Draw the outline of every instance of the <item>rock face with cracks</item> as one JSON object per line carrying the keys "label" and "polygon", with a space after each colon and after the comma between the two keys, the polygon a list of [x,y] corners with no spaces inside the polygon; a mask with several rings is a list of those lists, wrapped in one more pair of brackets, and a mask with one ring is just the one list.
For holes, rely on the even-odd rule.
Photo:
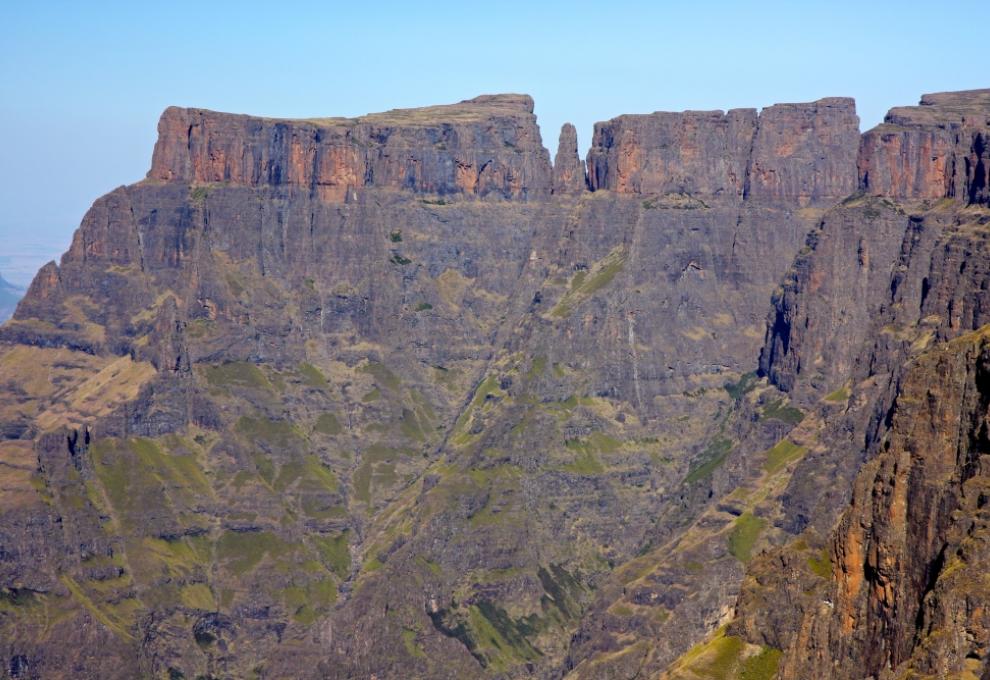
{"label": "rock face with cracks", "polygon": [[96,200],[61,261],[43,266],[0,337],[0,672],[11,678],[367,678],[809,677],[983,672],[979,590],[967,589],[977,564],[985,316],[987,91],[926,95],[919,107],[894,109],[883,125],[861,136],[852,100],[839,98],[734,111],[625,115],[597,125],[586,163],[579,159],[574,126],[564,125],[552,166],[527,96],[494,94],[455,104],[341,119],[278,120],[171,107],[162,114],[149,177]]}

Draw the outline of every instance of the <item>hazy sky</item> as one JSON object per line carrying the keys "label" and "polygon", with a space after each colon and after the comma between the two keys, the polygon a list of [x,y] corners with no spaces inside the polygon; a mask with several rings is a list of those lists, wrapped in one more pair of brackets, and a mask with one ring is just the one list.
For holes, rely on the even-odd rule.
{"label": "hazy sky", "polygon": [[877,124],[890,106],[916,103],[922,92],[988,87],[986,3],[967,0],[947,2],[703,2],[400,2],[301,3],[282,0],[264,2],[4,2],[0,6],[0,124],[4,147],[0,159],[0,272],[22,282],[44,261],[60,254],[93,199],[119,185],[142,179],[149,167],[159,113],[170,104],[285,117],[349,116],[394,108],[453,102],[488,92],[527,92],[534,97],[545,144],[554,151],[561,123],[575,123],[583,150],[589,142],[593,123],[623,113],[760,106],[839,95],[855,96],[863,128]]}

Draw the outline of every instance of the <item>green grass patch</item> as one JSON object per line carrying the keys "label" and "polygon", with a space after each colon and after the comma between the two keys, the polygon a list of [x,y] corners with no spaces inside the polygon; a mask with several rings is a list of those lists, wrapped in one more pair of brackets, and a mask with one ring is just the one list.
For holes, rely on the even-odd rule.
{"label": "green grass patch", "polygon": [[718,436],[706,447],[700,458],[701,463],[690,471],[685,479],[685,483],[691,484],[711,476],[725,461],[735,443],[730,439]]}
{"label": "green grass patch", "polygon": [[724,626],[710,639],[694,646],[679,659],[672,667],[671,678],[678,680],[689,678],[700,680],[771,680],[777,674],[781,651],[770,647],[762,647],[757,650],[754,645],[749,645],[741,638],[734,636],[726,636]]}
{"label": "green grass patch", "polygon": [[725,383],[724,388],[733,400],[738,401],[746,394],[754,390],[759,382],[759,378],[755,372],[750,372],[741,376],[739,381],[735,383],[729,382]]}
{"label": "green grass patch", "polygon": [[579,271],[573,277],[569,289],[551,311],[551,315],[558,318],[565,318],[571,315],[576,307],[609,284],[624,267],[626,260],[625,246],[618,246],[592,268],[589,272]]}
{"label": "green grass patch", "polygon": [[471,636],[476,643],[478,652],[485,658],[487,666],[497,672],[502,672],[519,662],[534,661],[541,657],[542,653],[529,642],[529,637],[535,633],[533,622],[527,619],[513,620],[504,609],[493,603],[486,600],[481,600],[468,609],[468,621],[471,632]]}
{"label": "green grass patch", "polygon": [[766,461],[763,468],[770,474],[774,474],[792,462],[800,458],[806,453],[806,449],[797,445],[786,439],[779,442],[766,452]]}
{"label": "green grass patch", "polygon": [[745,659],[742,664],[739,675],[740,680],[771,680],[776,676],[782,654],[781,650],[769,647],[763,647],[760,652]]}
{"label": "green grass patch", "polygon": [[843,386],[832,392],[825,397],[825,401],[835,403],[844,403],[848,401],[850,394],[846,386]]}
{"label": "green grass patch", "polygon": [[272,391],[272,386],[259,368],[254,364],[246,362],[229,362],[223,364],[204,366],[204,376],[209,384],[219,387],[245,387],[263,390]]}
{"label": "green grass patch", "polygon": [[800,423],[804,417],[804,413],[799,409],[789,405],[784,404],[783,400],[778,399],[772,401],[765,406],[762,411],[762,417],[768,419],[775,419],[793,425]]}
{"label": "green grass patch", "polygon": [[818,556],[809,557],[807,561],[810,569],[817,575],[824,579],[832,579],[833,567],[829,552],[826,548],[822,548]]}
{"label": "green grass patch", "polygon": [[253,442],[261,441],[275,448],[282,449],[294,448],[302,444],[303,440],[292,423],[286,420],[272,420],[265,418],[242,416],[235,425],[236,431]]}
{"label": "green grass patch", "polygon": [[569,449],[581,452],[588,453],[609,454],[614,453],[620,449],[622,445],[621,441],[602,432],[598,431],[592,433],[586,438],[577,438],[566,440],[564,445]]}
{"label": "green grass patch", "polygon": [[273,483],[274,489],[279,492],[283,492],[295,482],[298,482],[301,490],[334,492],[339,484],[333,472],[323,464],[315,454],[309,454],[299,459],[293,460],[281,466],[278,475]]}
{"label": "green grass patch", "polygon": [[402,637],[404,646],[408,654],[413,657],[423,659],[427,658],[425,651],[419,645],[416,640],[418,635],[416,631],[407,628],[402,631]]}
{"label": "green grass patch", "polygon": [[87,594],[77,581],[66,575],[62,575],[60,579],[70,592],[76,601],[80,604],[97,620],[119,637],[128,641],[133,641],[135,637],[129,632],[134,620],[126,615],[129,613],[133,615],[133,611],[139,603],[131,598],[127,598],[128,607],[107,608],[98,606]]}
{"label": "green grass patch", "polygon": [[189,196],[189,201],[194,204],[198,205],[202,205],[209,193],[209,188],[205,186],[194,186],[190,187]]}
{"label": "green grass patch", "polygon": [[209,586],[203,583],[196,583],[183,586],[180,590],[180,600],[185,607],[205,611],[217,611],[217,606],[215,600]]}
{"label": "green grass patch", "polygon": [[326,378],[320,370],[313,365],[307,362],[301,362],[298,367],[298,373],[307,385],[324,390],[330,387]]}
{"label": "green grass patch", "polygon": [[235,574],[242,575],[249,573],[259,564],[266,555],[275,556],[286,550],[289,546],[281,539],[272,532],[247,532],[225,531],[217,543],[217,557],[226,564],[227,568]]}
{"label": "green grass patch", "polygon": [[348,532],[346,530],[335,536],[314,536],[310,538],[319,552],[321,560],[326,567],[343,580],[348,576],[351,566],[351,558],[349,548]]}
{"label": "green grass patch", "polygon": [[400,379],[387,367],[381,363],[370,361],[358,369],[362,372],[371,375],[379,387],[384,387],[393,390],[398,389],[401,384]]}
{"label": "green grass patch", "polygon": [[749,512],[745,512],[737,518],[728,538],[729,550],[732,555],[741,562],[748,563],[754,545],[766,523],[764,519],[754,516]]}
{"label": "green grass patch", "polygon": [[545,372],[547,364],[547,359],[543,356],[537,356],[532,359],[530,367],[526,374],[527,380],[532,380],[537,378]]}
{"label": "green grass patch", "polygon": [[339,434],[343,431],[341,425],[335,414],[327,412],[322,414],[318,417],[314,426],[313,431],[321,434],[330,435],[330,436]]}
{"label": "green grass patch", "polygon": [[573,462],[562,467],[566,471],[581,475],[591,476],[600,474],[604,472],[604,468],[592,452],[587,451],[583,451],[578,453]]}

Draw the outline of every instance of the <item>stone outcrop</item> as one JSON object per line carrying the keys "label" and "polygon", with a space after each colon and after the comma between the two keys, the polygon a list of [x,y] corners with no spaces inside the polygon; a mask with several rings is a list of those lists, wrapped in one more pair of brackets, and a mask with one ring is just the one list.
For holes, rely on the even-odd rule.
{"label": "stone outcrop", "polygon": [[159,137],[148,176],[150,180],[288,187],[318,195],[322,200],[343,201],[355,189],[372,186],[432,194],[496,195],[508,198],[541,197],[551,190],[551,169],[548,154],[542,144],[530,97],[518,95],[481,96],[455,105],[393,111],[350,119],[279,120],[171,107],[164,112],[159,123]]}
{"label": "stone outcrop", "polygon": [[589,182],[592,189],[607,189],[621,193],[650,194],[682,193],[691,195],[816,205],[831,203],[851,193],[857,184],[853,167],[859,142],[858,121],[852,99],[830,98],[806,104],[778,104],[758,113],[752,109],[709,112],[662,113],[623,116],[597,125],[588,159]]}
{"label": "stone outcrop", "polygon": [[990,169],[990,89],[924,95],[919,106],[892,108],[882,124],[864,134],[859,159],[860,185],[867,193],[901,199],[927,199],[958,198],[969,203],[987,204],[990,200],[988,173]]}
{"label": "stone outcrop", "polygon": [[553,174],[553,190],[554,194],[579,193],[586,190],[587,184],[585,166],[578,153],[577,132],[573,125],[565,122],[561,129],[557,153],[554,159]]}
{"label": "stone outcrop", "polygon": [[990,400],[990,348],[986,329],[960,337],[911,363],[901,383],[881,452],[858,473],[849,505],[821,556],[792,550],[769,555],[753,570],[738,604],[740,618],[732,627],[747,639],[784,650],[778,677],[784,680],[812,677],[851,678],[986,677],[990,626],[984,609],[988,597],[982,565],[988,557],[987,491],[990,486],[987,450],[987,411]]}
{"label": "stone outcrop", "polygon": [[608,190],[623,194],[659,194],[680,193],[696,196],[743,197],[750,155],[757,126],[757,112],[753,109],[735,109],[724,113],[720,111],[672,113],[662,112],[645,115],[624,115],[596,125],[587,160],[589,183],[592,190]]}

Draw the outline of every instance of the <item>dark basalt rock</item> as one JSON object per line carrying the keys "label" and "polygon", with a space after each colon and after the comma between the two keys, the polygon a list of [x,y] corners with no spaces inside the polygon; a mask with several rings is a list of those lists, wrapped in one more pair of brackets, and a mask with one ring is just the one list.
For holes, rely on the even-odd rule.
{"label": "dark basalt rock", "polygon": [[[737,611],[732,635],[784,650],[783,673],[823,673],[833,652],[851,669],[915,659],[925,668],[956,668],[970,651],[907,642],[916,620],[954,621],[966,607],[950,581],[927,583],[952,560],[932,548],[951,543],[980,505],[966,492],[979,461],[940,462],[940,490],[877,465],[907,417],[926,423],[916,357],[937,350],[949,374],[982,391],[971,369],[982,360],[952,340],[987,323],[986,92],[926,95],[919,107],[893,110],[885,124],[861,137],[852,100],[839,98],[734,111],[626,115],[597,125],[584,171],[573,126],[563,126],[553,166],[525,95],[484,96],[456,104],[342,119],[279,120],[171,107],[163,114],[149,177],[95,201],[61,261],[44,266],[0,335],[0,653],[8,675],[98,677],[575,677],[658,675]],[[822,632],[837,624],[801,597],[815,577],[796,541],[823,548],[840,515],[865,519],[868,490],[916,489],[911,521],[930,543],[859,534],[851,518],[828,544],[831,564],[846,564],[856,541],[893,555],[900,566],[870,562],[869,585],[844,599],[843,612],[884,611],[841,645],[831,633],[821,648],[787,629],[799,620]],[[983,445],[973,393],[958,387],[963,439]],[[890,586],[890,596],[915,602],[896,612],[871,596]],[[753,584],[775,588],[772,612],[753,612],[768,595]],[[802,644],[817,652],[800,666]]]}

